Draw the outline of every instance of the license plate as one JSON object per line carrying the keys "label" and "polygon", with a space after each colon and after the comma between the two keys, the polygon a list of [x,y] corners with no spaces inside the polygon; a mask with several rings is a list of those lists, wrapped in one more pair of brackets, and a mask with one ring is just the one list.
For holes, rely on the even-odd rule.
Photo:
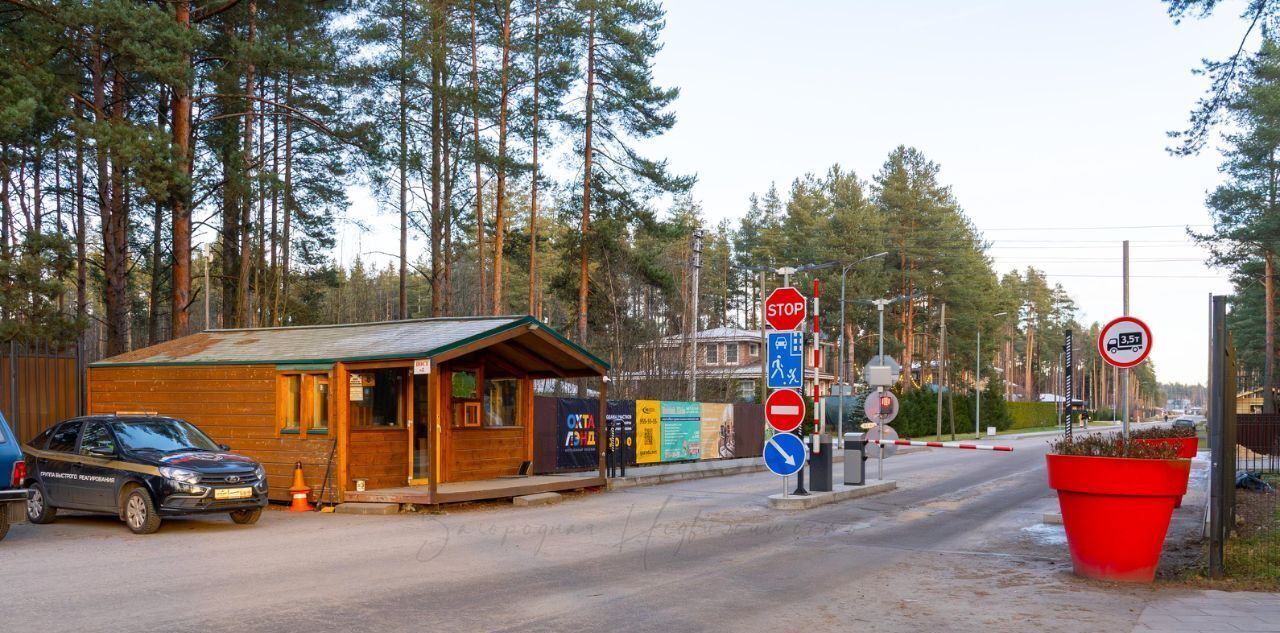
{"label": "license plate", "polygon": [[229,500],[249,498],[253,496],[252,488],[248,487],[236,488],[214,489],[214,498],[217,500]]}

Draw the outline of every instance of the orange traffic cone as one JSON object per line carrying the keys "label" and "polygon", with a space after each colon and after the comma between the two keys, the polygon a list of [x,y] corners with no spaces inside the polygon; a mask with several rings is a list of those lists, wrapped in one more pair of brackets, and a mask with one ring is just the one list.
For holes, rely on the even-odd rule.
{"label": "orange traffic cone", "polygon": [[314,511],[314,507],[309,502],[310,487],[306,485],[300,461],[295,466],[294,479],[293,484],[289,490],[292,500],[289,511],[294,512],[307,512]]}

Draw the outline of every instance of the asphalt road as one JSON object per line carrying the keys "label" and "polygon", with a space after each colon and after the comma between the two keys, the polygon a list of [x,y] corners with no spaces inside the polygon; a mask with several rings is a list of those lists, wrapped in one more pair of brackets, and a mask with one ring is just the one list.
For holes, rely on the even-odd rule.
{"label": "asphalt road", "polygon": [[114,518],[70,514],[47,526],[16,525],[0,548],[0,624],[10,631],[521,631],[623,631],[1074,630],[1129,629],[1148,596],[1149,589],[1112,588],[1072,578],[1060,529],[1039,524],[1042,513],[1057,507],[1044,475],[1045,438],[1026,438],[1010,453],[938,449],[886,460],[885,475],[901,484],[895,492],[797,513],[769,510],[764,496],[781,490],[779,478],[763,473],[576,496],[555,507],[521,508],[494,504],[446,513],[376,517],[268,512],[257,526],[236,526],[224,517],[168,520],[157,535],[133,536]]}

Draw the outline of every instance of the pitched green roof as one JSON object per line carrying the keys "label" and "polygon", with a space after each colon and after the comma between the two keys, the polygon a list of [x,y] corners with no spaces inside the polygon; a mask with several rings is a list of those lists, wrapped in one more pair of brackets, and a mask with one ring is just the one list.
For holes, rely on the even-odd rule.
{"label": "pitched green roof", "polygon": [[531,326],[544,331],[591,362],[605,369],[608,364],[531,316],[436,318],[354,324],[210,330],[143,348],[93,363],[93,367],[160,365],[239,364],[317,364],[386,359],[428,358],[461,346],[518,328]]}

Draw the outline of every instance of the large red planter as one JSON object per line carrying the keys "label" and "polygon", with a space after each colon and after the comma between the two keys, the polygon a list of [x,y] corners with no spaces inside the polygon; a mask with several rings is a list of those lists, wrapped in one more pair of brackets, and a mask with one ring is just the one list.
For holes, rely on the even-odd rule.
{"label": "large red planter", "polygon": [[1163,460],[1077,456],[1046,454],[1049,486],[1058,491],[1061,512],[1075,573],[1081,576],[1106,580],[1133,582],[1151,582],[1154,577],[1175,503],[1186,491],[1191,461],[1185,459]]}
{"label": "large red planter", "polygon": [[1137,443],[1150,444],[1173,444],[1177,446],[1178,450],[1177,457],[1185,459],[1191,459],[1195,458],[1197,454],[1199,441],[1197,437],[1175,437],[1171,438],[1150,438],[1134,439],[1133,441]]}

